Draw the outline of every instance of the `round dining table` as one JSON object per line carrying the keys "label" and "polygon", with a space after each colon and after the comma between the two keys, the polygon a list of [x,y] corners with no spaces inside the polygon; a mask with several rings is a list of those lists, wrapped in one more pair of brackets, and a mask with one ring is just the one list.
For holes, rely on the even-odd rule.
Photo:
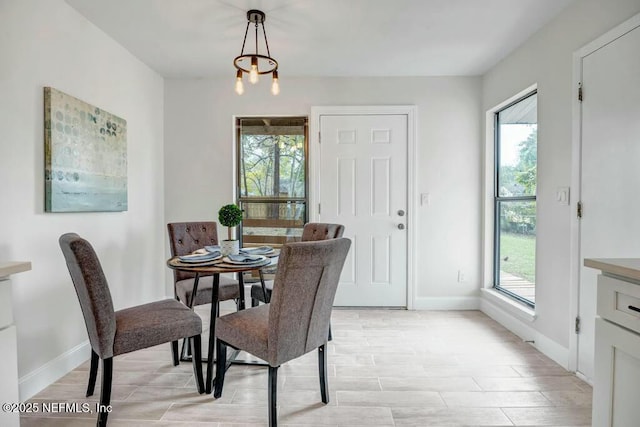
{"label": "round dining table", "polygon": [[268,257],[260,263],[246,264],[234,264],[224,261],[224,258],[206,263],[192,263],[182,262],[178,256],[170,258],[167,262],[167,266],[172,269],[187,272],[195,273],[192,295],[192,299],[186,304],[192,309],[193,301],[196,295],[200,276],[213,276],[213,282],[210,321],[206,377],[205,388],[207,394],[211,394],[213,381],[214,350],[215,340],[215,330],[216,320],[219,314],[218,310],[219,280],[220,274],[229,273],[238,273],[239,297],[238,310],[245,310],[244,291],[244,284],[243,273],[250,271],[258,271],[263,289],[266,293],[263,272],[264,269],[273,265],[273,261],[277,259],[277,253],[274,256]]}

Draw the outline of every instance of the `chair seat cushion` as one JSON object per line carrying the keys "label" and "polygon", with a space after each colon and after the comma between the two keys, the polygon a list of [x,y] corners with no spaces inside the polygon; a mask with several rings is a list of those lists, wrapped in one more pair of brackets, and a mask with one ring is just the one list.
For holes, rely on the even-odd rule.
{"label": "chair seat cushion", "polygon": [[200,317],[193,311],[175,299],[168,299],[120,310],[115,312],[116,324],[116,333],[114,339],[113,356],[173,341],[201,334],[202,330],[202,322]]}
{"label": "chair seat cushion", "polygon": [[[267,302],[263,294],[263,291],[261,283],[254,283],[251,287],[251,298],[263,302]],[[270,298],[273,287],[273,281],[269,280],[270,281],[265,281],[265,287]]]}
{"label": "chair seat cushion", "polygon": [[236,348],[244,350],[251,354],[268,362],[268,339],[269,303],[258,307],[250,308],[219,317],[216,322],[216,338],[217,338]]}
{"label": "chair seat cushion", "polygon": [[[211,303],[212,299],[213,276],[200,277],[196,294],[196,299],[193,306],[207,304]],[[219,296],[218,300],[222,301],[239,298],[239,288],[238,281],[233,279],[228,278],[221,275],[219,285]],[[176,293],[179,299],[186,305],[191,297],[194,279],[192,278],[180,281],[176,283]]]}

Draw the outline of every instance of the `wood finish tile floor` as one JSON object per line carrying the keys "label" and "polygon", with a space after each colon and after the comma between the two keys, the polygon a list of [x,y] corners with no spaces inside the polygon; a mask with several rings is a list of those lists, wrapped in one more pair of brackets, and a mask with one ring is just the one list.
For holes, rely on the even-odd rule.
{"label": "wood finish tile floor", "polygon": [[[279,422],[281,426],[325,426],[344,427],[371,426],[591,426],[591,387],[562,368],[479,311],[333,310],[332,323],[334,340],[329,343],[328,369],[329,373],[330,403],[324,406],[320,401],[316,351],[283,366],[279,371]],[[183,362],[177,367],[172,366],[169,344],[156,347],[115,358],[112,397],[113,412],[109,416],[109,426],[180,426],[251,427],[267,425],[267,373],[264,367],[232,365],[228,371],[222,398],[216,400],[210,395],[200,395],[196,392],[190,363]],[[89,399],[84,397],[88,376],[88,361],[36,395],[30,402],[89,403],[92,408],[99,398],[99,376],[95,395]],[[21,417],[22,427],[41,426],[95,426],[95,414],[61,412],[28,414]],[[208,326],[208,305],[196,309]]]}

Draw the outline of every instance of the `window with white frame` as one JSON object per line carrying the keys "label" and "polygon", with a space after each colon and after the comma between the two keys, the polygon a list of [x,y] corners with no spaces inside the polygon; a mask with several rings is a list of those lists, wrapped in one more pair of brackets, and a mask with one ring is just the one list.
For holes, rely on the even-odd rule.
{"label": "window with white frame", "polygon": [[537,148],[537,92],[533,91],[494,113],[495,150],[494,229],[494,288],[499,291],[531,307],[535,307],[536,229]]}

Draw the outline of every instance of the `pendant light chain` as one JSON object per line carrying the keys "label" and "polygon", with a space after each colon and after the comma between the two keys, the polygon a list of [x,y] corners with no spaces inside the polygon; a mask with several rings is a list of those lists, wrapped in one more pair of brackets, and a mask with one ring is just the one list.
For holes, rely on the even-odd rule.
{"label": "pendant light chain", "polygon": [[248,22],[246,28],[244,37],[242,47],[240,56],[242,56],[244,54],[244,50],[246,42],[246,40],[250,24],[250,22]]}
{"label": "pendant light chain", "polygon": [[[266,48],[267,52],[267,56],[269,57],[271,56],[270,54],[268,42],[266,35],[265,27],[264,26],[264,21],[262,24],[263,32],[265,43]],[[257,29],[257,23],[256,25],[256,31]],[[256,41],[257,39],[257,33],[256,35]],[[257,49],[256,47],[256,51],[257,53]]]}

